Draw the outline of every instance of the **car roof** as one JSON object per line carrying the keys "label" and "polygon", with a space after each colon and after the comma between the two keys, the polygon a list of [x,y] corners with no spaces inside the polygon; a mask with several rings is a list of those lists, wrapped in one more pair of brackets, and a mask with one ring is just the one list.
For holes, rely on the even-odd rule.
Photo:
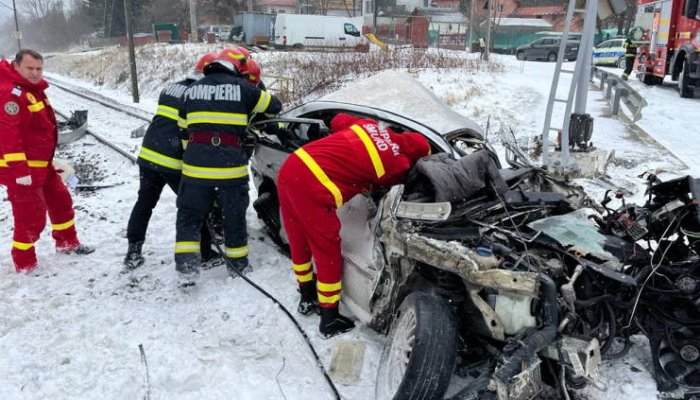
{"label": "car roof", "polygon": [[457,131],[467,129],[483,136],[483,131],[477,123],[449,107],[431,91],[407,73],[388,70],[379,73],[369,78],[349,85],[325,96],[318,100],[325,101],[343,103],[373,108],[395,114],[417,122],[432,129],[442,136]]}

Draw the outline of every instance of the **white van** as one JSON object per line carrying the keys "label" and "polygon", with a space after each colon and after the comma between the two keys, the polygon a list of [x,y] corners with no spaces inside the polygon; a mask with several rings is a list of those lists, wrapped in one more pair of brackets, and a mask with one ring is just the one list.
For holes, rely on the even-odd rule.
{"label": "white van", "polygon": [[366,40],[352,20],[346,17],[297,14],[282,14],[276,15],[273,27],[273,35],[275,47],[292,47],[296,48],[311,47],[342,47],[355,48],[361,45],[368,45]]}

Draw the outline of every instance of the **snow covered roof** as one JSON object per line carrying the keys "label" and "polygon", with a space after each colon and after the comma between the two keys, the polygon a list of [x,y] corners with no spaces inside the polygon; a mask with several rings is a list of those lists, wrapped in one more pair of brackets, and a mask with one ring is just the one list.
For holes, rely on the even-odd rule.
{"label": "snow covered roof", "polygon": [[380,109],[409,118],[433,129],[442,135],[466,128],[483,134],[482,128],[474,121],[455,111],[447,105],[430,90],[408,74],[391,70],[387,70],[362,81],[357,82],[321,98],[320,100],[341,102]]}
{"label": "snow covered roof", "polygon": [[[519,27],[531,27],[548,28],[552,28],[553,26],[551,23],[542,19],[534,18],[493,18],[491,22],[500,26]],[[485,21],[480,24],[485,26],[486,22]]]}
{"label": "snow covered roof", "polygon": [[268,5],[285,6],[292,7],[296,7],[298,1],[294,0],[257,0],[256,3],[258,5],[263,5],[261,6]]}
{"label": "snow covered roof", "polygon": [[509,16],[514,17],[526,17],[542,15],[563,15],[566,13],[565,6],[563,5],[544,6],[524,7],[519,7]]}
{"label": "snow covered roof", "polygon": [[444,14],[432,15],[429,20],[433,23],[442,23],[463,24],[467,24],[467,18],[463,14],[459,13],[450,13],[448,14]]}

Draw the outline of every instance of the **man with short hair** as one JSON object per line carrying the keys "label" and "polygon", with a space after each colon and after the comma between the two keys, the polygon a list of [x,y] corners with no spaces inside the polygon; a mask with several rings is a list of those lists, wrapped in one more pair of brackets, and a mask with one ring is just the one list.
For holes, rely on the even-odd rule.
{"label": "man with short hair", "polygon": [[80,244],[76,232],[71,196],[52,162],[57,144],[58,132],[55,114],[45,94],[48,84],[43,78],[43,56],[34,50],[21,49],[11,63],[4,61],[0,62],[0,145],[0,184],[6,186],[14,218],[14,228],[11,255],[17,272],[30,272],[38,265],[34,245],[45,225],[47,211],[51,222],[52,234],[58,251],[67,254],[88,254],[94,252],[93,248]]}

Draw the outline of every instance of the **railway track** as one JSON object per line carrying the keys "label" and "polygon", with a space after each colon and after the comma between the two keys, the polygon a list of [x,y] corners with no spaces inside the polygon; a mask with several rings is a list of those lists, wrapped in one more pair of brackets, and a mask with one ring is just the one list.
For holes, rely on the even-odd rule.
{"label": "railway track", "polygon": [[68,110],[88,109],[88,125],[87,134],[91,136],[96,140],[132,162],[136,163],[136,152],[141,141],[140,137],[131,137],[131,132],[149,122],[150,118],[147,112],[117,102],[82,88],[70,87],[63,83],[57,82],[53,79],[49,81],[51,85],[49,96],[54,104],[57,115],[67,120],[69,116]]}

